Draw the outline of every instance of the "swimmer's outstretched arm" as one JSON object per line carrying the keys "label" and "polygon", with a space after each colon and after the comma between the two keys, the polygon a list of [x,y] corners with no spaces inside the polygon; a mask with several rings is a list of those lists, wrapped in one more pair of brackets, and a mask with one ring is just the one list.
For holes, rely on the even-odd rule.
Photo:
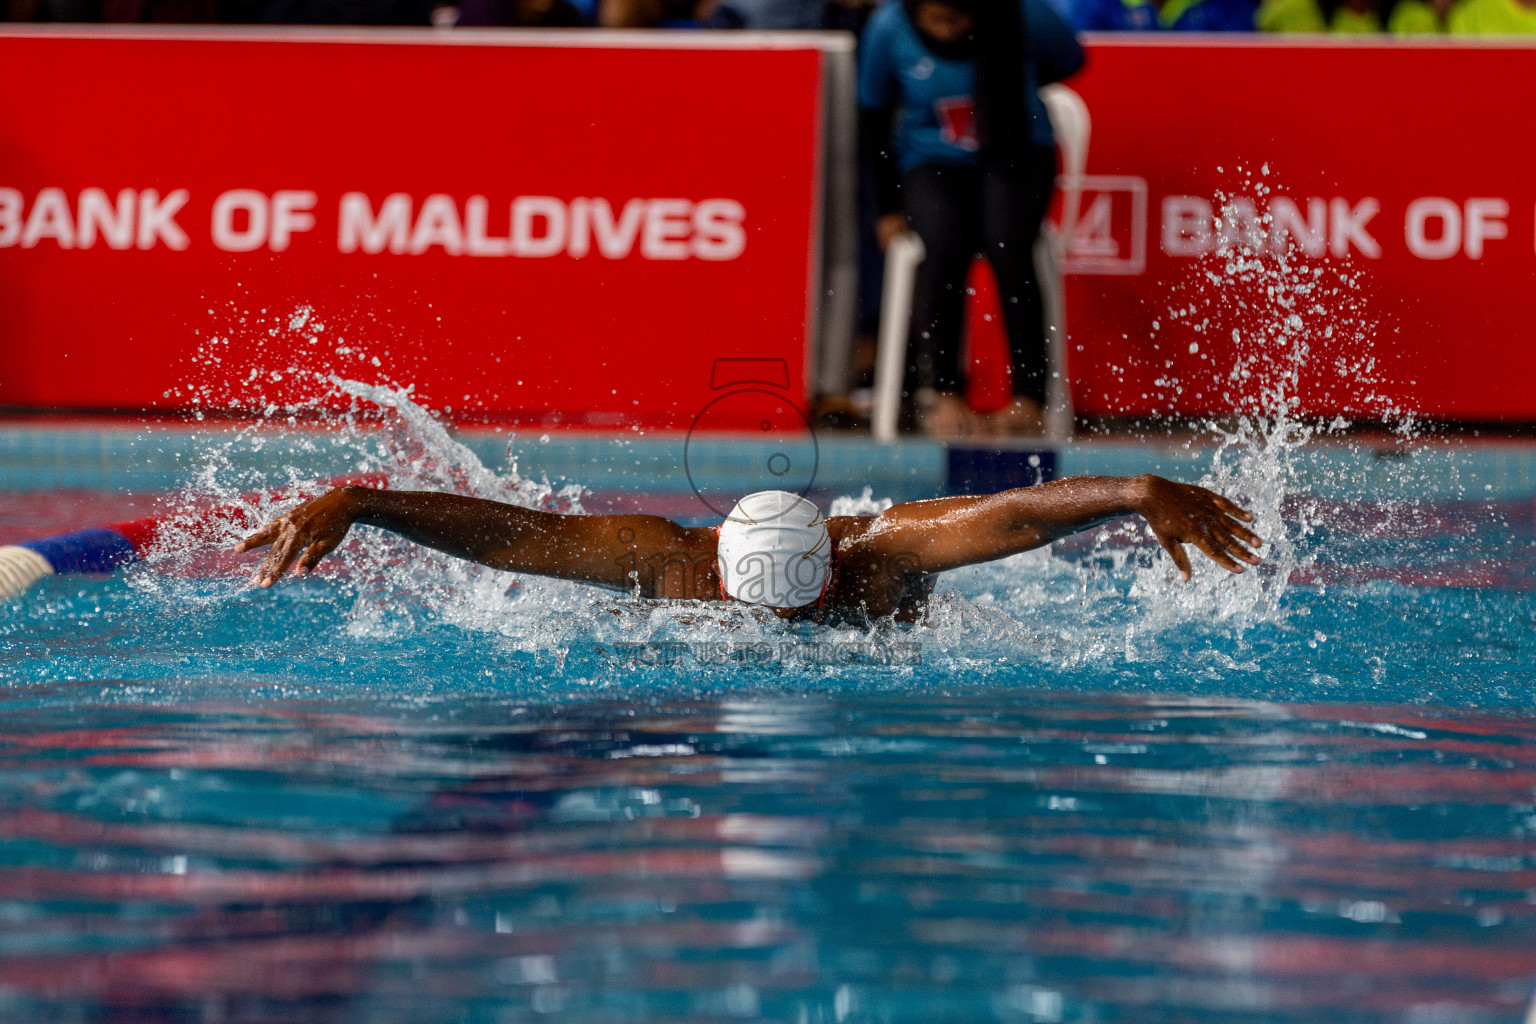
{"label": "swimmer's outstretched arm", "polygon": [[304,576],[344,540],[354,522],[384,528],[426,546],[491,567],[617,587],[639,586],[645,596],[692,597],[698,564],[713,561],[712,532],[687,529],[661,517],[637,515],[557,515],[483,499],[443,493],[381,490],[347,485],[303,503],[239,543],[237,553],[272,545],[251,582],[268,588],[292,567]]}
{"label": "swimmer's outstretched arm", "polygon": [[1249,549],[1261,546],[1261,539],[1242,524],[1253,521],[1252,514],[1212,491],[1150,475],[1134,477],[1076,477],[985,496],[943,498],[896,505],[879,516],[857,543],[873,554],[905,559],[924,574],[994,560],[1044,545],[1118,517],[1135,514],[1143,516],[1186,580],[1192,570],[1183,544],[1193,544],[1216,563],[1234,573],[1244,572],[1242,563],[1259,564],[1260,558]]}

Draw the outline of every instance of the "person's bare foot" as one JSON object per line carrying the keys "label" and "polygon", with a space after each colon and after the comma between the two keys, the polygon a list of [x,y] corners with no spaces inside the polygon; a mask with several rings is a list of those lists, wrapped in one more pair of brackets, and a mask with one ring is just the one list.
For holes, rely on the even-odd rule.
{"label": "person's bare foot", "polygon": [[1038,437],[1044,434],[1044,410],[1041,404],[1029,398],[1016,397],[1011,404],[986,416],[985,423],[988,433],[1001,437]]}
{"label": "person's bare foot", "polygon": [[949,393],[927,392],[919,396],[919,422],[923,430],[928,436],[941,440],[953,440],[969,437],[976,433],[976,417],[962,396]]}

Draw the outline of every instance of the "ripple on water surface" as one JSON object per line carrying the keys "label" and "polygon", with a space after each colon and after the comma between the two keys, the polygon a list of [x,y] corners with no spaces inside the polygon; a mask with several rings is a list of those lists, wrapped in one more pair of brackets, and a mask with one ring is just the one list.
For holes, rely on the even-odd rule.
{"label": "ripple on water surface", "polygon": [[1527,717],[1353,704],[1308,705],[991,689],[961,694],[744,694],[687,700],[550,703],[492,698],[253,700],[236,686],[88,683],[18,691],[0,733],[0,1005],[9,1019],[411,1021],[532,1019],[551,1012],[576,1020],[1517,1020],[1536,977],[1535,727]]}

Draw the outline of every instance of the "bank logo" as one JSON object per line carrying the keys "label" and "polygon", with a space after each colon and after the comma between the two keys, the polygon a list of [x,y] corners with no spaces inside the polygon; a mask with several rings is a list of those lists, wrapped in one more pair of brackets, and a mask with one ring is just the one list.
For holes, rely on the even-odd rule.
{"label": "bank logo", "polygon": [[[1128,276],[1142,274],[1146,266],[1148,187],[1144,177],[1085,175],[1078,179],[1079,199],[1076,223],[1067,242],[1063,269],[1066,274]],[[1064,190],[1070,182],[1064,177],[1058,185]]]}

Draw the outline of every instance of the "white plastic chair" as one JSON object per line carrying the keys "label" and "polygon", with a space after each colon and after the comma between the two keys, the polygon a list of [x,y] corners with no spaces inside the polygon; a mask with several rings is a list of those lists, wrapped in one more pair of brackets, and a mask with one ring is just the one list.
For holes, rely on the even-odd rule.
{"label": "white plastic chair", "polygon": [[916,232],[908,230],[899,234],[887,246],[882,301],[878,334],[872,429],[876,441],[889,442],[896,440],[908,345],[908,337],[916,272],[926,255],[923,242]]}
{"label": "white plastic chair", "polygon": [[[1076,92],[1054,83],[1040,90],[1059,147],[1064,172],[1058,180],[1062,193],[1062,220],[1058,229],[1045,225],[1033,254],[1042,291],[1047,342],[1046,434],[1050,440],[1065,440],[1072,435],[1073,413],[1066,376],[1067,328],[1063,280],[1066,247],[1078,220],[1081,182],[1085,167],[1092,122],[1086,104]],[[916,272],[925,255],[920,237],[910,231],[898,235],[887,249],[879,330],[872,425],[874,439],[884,442],[896,440]]]}

